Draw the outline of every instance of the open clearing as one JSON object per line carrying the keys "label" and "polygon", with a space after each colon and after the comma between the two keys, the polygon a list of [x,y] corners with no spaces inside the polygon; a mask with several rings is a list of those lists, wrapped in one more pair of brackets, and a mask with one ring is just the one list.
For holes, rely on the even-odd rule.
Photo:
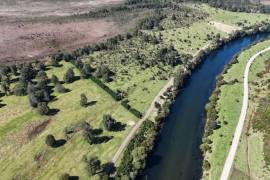
{"label": "open clearing", "polygon": [[97,20],[81,20],[55,23],[47,22],[32,23],[27,22],[9,23],[5,23],[1,24],[0,31],[0,61],[4,62],[13,61],[24,60],[28,60],[34,58],[40,58],[44,56],[49,55],[59,50],[63,49],[67,50],[71,50],[89,43],[94,43],[106,38],[110,37],[118,33],[119,29],[117,24],[111,20],[107,19],[101,19]]}
{"label": "open clearing", "polygon": [[233,26],[218,22],[214,21],[210,21],[209,24],[219,30],[226,33],[231,33],[237,30],[241,30],[241,28],[239,27]]}
{"label": "open clearing", "polygon": [[79,14],[84,13],[97,8],[104,6],[108,6],[118,4],[124,2],[123,0],[18,0],[1,0],[0,5],[0,16],[9,17],[28,17],[55,16],[66,16],[74,14]]}
{"label": "open clearing", "polygon": [[106,6],[110,6],[124,2],[121,0],[92,0],[94,1],[82,0],[77,1],[71,0],[66,1],[60,0],[55,1],[49,0],[42,1],[26,0],[21,1],[13,0],[0,1],[0,62],[4,62],[25,61],[35,59],[39,59],[50,54],[54,53],[58,50],[73,50],[79,47],[97,42],[126,31],[130,27],[134,20],[119,25],[117,21],[111,18],[101,18],[97,19],[89,18],[80,18],[70,17],[71,15],[84,13]]}

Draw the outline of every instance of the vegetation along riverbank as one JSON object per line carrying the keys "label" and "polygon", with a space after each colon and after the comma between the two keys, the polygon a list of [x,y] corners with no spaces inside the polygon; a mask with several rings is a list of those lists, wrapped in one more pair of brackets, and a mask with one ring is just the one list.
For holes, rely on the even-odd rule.
{"label": "vegetation along riverbank", "polygon": [[[204,153],[204,175],[205,179],[212,179],[219,178],[222,169],[231,143],[238,120],[242,103],[243,89],[243,75],[239,76],[239,73],[243,74],[246,63],[251,57],[259,51],[269,46],[269,40],[259,43],[243,50],[234,58],[224,71],[218,78],[216,88],[210,99],[210,101],[206,107],[207,115],[207,119],[205,128],[205,132],[201,148]],[[268,74],[266,69],[269,52],[267,52],[255,60],[250,71],[250,86],[251,96],[246,125],[245,126],[245,131],[242,135],[233,171],[232,178],[234,179],[254,177],[252,178],[266,179],[268,172],[266,163],[263,159],[262,140],[252,139],[254,144],[249,146],[257,149],[257,150],[252,153],[248,148],[247,141],[248,133],[246,133],[247,129],[252,130],[250,120],[252,112],[256,109],[259,97],[258,99],[252,97],[259,92],[256,90],[262,88],[265,92],[261,91],[262,97],[267,91],[265,77],[267,80]],[[262,147],[259,151],[258,147]]]}

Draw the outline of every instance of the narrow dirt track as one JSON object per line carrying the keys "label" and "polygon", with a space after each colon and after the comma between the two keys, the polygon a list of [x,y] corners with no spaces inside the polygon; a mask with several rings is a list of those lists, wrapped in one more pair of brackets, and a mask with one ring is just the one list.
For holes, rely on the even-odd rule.
{"label": "narrow dirt track", "polygon": [[132,129],[129,133],[125,138],[117,151],[113,157],[111,161],[112,163],[116,163],[117,161],[120,157],[125,148],[129,143],[137,132],[137,131],[146,119],[149,118],[149,117],[153,111],[155,107],[155,102],[158,102],[160,98],[161,94],[162,96],[164,92],[173,85],[174,81],[174,78],[171,78],[167,83],[159,92],[154,99],[151,104],[144,116],[134,125]]}
{"label": "narrow dirt track", "polygon": [[231,170],[234,160],[237,149],[241,135],[241,133],[243,129],[246,116],[248,107],[249,92],[248,85],[248,80],[249,70],[251,66],[251,65],[256,58],[263,53],[269,51],[270,49],[270,47],[267,48],[257,53],[250,58],[245,68],[244,77],[244,91],[243,100],[240,117],[237,125],[232,143],[228,154],[224,165],[223,170],[221,175],[220,180],[228,180],[230,175]]}

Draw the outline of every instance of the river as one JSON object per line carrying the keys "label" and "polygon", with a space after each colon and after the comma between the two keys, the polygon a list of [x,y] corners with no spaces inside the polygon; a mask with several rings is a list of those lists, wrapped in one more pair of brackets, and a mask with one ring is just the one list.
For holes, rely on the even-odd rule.
{"label": "river", "polygon": [[270,35],[265,33],[260,33],[260,34],[249,36],[232,41],[215,51],[206,56],[203,62],[193,73],[179,93],[174,104],[172,105],[170,113],[158,137],[155,149],[148,159],[147,166],[142,176],[142,177],[137,178],[143,180],[196,180],[201,178],[202,172],[202,155],[199,149],[203,133],[203,130],[205,115],[204,109],[213,90],[215,88],[216,78],[222,71],[232,58],[244,48],[259,40],[265,39]]}

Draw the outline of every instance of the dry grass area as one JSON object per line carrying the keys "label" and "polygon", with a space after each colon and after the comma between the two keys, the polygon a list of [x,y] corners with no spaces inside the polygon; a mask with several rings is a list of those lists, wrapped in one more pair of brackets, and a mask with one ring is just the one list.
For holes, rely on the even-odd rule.
{"label": "dry grass area", "polygon": [[3,61],[26,60],[34,57],[38,57],[50,54],[60,49],[64,49],[67,50],[82,46],[88,43],[92,43],[114,35],[117,33],[118,27],[114,21],[106,19],[100,19],[98,20],[81,20],[55,23],[49,22],[39,22],[35,23],[29,22],[3,23],[0,28],[0,34],[3,34],[0,37],[0,60]]}
{"label": "dry grass area", "polygon": [[266,5],[270,5],[270,0],[260,0],[260,3]]}
{"label": "dry grass area", "polygon": [[40,58],[48,55],[60,50],[72,50],[85,45],[97,42],[109,37],[122,33],[128,29],[133,21],[127,21],[119,25],[117,18],[105,18],[93,19],[78,17],[70,17],[71,15],[84,13],[94,9],[100,8],[106,6],[110,6],[124,2],[121,0],[51,0],[1,0],[0,5],[0,62],[5,62],[23,61]]}
{"label": "dry grass area", "polygon": [[74,14],[78,14],[88,12],[88,11],[99,7],[118,4],[123,2],[123,0],[1,0],[0,3],[0,16],[14,17],[18,16],[22,17],[26,17],[49,16],[66,16]]}
{"label": "dry grass area", "polygon": [[210,25],[216,28],[216,29],[229,34],[237,30],[238,30],[242,29],[239,27],[230,25],[215,21],[210,21],[209,24]]}

